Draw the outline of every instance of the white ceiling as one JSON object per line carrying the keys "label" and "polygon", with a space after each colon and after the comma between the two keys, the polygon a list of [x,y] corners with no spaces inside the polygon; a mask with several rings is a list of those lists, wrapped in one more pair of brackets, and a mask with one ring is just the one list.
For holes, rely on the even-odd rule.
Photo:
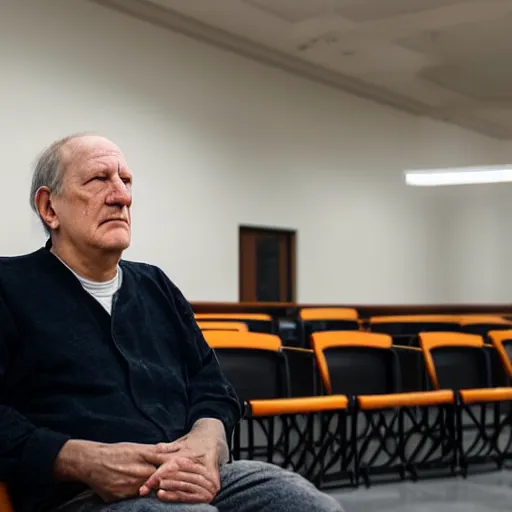
{"label": "white ceiling", "polygon": [[512,0],[92,0],[209,42],[380,102],[414,113],[448,121],[500,139],[512,139]]}

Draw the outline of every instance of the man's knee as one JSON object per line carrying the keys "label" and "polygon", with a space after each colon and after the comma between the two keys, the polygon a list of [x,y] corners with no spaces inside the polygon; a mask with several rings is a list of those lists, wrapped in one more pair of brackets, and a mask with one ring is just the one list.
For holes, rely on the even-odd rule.
{"label": "man's knee", "polygon": [[127,509],[127,512],[218,512],[218,509],[208,504],[196,503],[191,504],[171,503],[167,503],[156,500],[146,501],[144,504],[144,500],[140,500],[140,508],[133,509]]}
{"label": "man's knee", "polygon": [[186,504],[176,503],[162,502],[156,499],[152,500],[137,500],[137,508],[131,509],[127,509],[127,512],[218,512],[218,509],[209,504],[195,503]]}
{"label": "man's knee", "polygon": [[274,509],[282,511],[311,510],[318,512],[343,512],[341,505],[332,497],[320,491],[311,483],[296,473],[281,468],[275,465],[256,461],[238,461],[233,463],[236,467],[236,471],[242,473],[248,487],[252,488],[255,493],[260,496],[262,501],[268,500]]}
{"label": "man's knee", "polygon": [[155,498],[139,498],[128,500],[112,504],[95,507],[83,510],[89,512],[174,512],[218,512],[218,509],[208,504],[188,504],[163,502]]}

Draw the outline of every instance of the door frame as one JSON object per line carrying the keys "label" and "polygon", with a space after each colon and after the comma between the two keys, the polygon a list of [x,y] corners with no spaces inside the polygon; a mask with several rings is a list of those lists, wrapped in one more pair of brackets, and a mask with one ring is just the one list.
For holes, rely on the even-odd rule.
{"label": "door frame", "polygon": [[291,303],[296,303],[297,285],[297,278],[296,274],[297,270],[297,253],[296,249],[297,245],[297,231],[295,230],[256,225],[240,224],[238,230],[239,262],[238,270],[239,292],[239,302],[243,302],[242,299],[242,232],[265,233],[281,235],[286,235],[288,240],[288,252],[289,256],[288,275],[288,281],[290,284]]}

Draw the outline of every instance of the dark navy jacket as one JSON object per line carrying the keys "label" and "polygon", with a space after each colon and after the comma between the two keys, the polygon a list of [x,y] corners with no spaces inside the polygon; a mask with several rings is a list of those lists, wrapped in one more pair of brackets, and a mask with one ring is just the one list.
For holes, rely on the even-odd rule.
{"label": "dark navy jacket", "polygon": [[64,501],[84,489],[80,484],[55,484],[52,480],[52,468],[56,455],[67,440],[73,438],[109,443],[125,442],[152,443],[172,441],[188,432],[195,421],[205,416],[223,421],[229,442],[233,429],[241,414],[240,405],[232,388],[222,374],[213,352],[207,345],[196,324],[189,303],[159,268],[145,264],[121,261],[123,276],[121,288],[114,297],[111,316],[81,285],[77,278],[48,250],[44,248],[29,255],[0,259],[0,480],[9,482],[17,510],[21,512],[39,512]]}

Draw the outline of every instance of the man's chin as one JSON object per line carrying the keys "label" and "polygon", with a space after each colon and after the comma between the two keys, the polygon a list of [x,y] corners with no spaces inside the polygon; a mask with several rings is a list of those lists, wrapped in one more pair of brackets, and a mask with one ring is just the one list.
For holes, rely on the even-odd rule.
{"label": "man's chin", "polygon": [[99,245],[103,250],[111,252],[121,252],[127,249],[130,245],[130,237],[125,234],[121,236],[115,236],[114,234],[110,234],[110,236],[106,237],[99,241]]}

